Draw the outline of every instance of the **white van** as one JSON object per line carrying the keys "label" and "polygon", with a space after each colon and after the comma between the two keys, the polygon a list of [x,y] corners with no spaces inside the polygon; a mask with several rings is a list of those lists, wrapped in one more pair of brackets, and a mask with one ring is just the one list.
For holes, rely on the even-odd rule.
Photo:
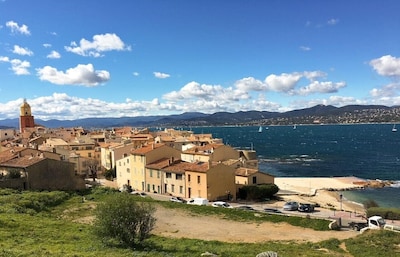
{"label": "white van", "polygon": [[190,199],[187,203],[187,204],[198,205],[208,205],[208,200],[205,198],[194,198]]}

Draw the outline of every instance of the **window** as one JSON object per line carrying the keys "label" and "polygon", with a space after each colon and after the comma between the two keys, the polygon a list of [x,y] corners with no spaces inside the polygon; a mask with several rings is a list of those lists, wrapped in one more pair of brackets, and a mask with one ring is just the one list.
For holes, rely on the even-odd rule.
{"label": "window", "polygon": [[120,162],[119,160],[119,166],[123,165],[122,164],[121,160]]}
{"label": "window", "polygon": [[166,173],[166,178],[172,178],[172,174],[169,172]]}
{"label": "window", "polygon": [[251,179],[253,180],[253,184],[256,184],[257,182],[257,177],[255,176]]}
{"label": "window", "polygon": [[183,175],[181,174],[176,174],[176,180],[182,180]]}
{"label": "window", "polygon": [[191,175],[189,173],[188,178],[188,182],[192,181],[191,180]]}
{"label": "window", "polygon": [[160,171],[157,171],[157,178],[160,178]]}
{"label": "window", "polygon": [[197,176],[197,183],[200,184],[200,180],[201,182],[200,177],[200,176]]}
{"label": "window", "polygon": [[129,159],[128,157],[127,162],[129,165]]}
{"label": "window", "polygon": [[171,192],[174,193],[174,185],[171,185]]}
{"label": "window", "polygon": [[127,168],[127,173],[130,173],[130,168]]}
{"label": "window", "polygon": [[92,154],[90,153],[88,153],[88,157],[91,158],[92,156]]}
{"label": "window", "polygon": [[180,186],[179,189],[179,193],[182,194],[183,194],[183,186]]}
{"label": "window", "polygon": [[150,170],[150,177],[153,177],[153,170],[150,169],[149,172]]}

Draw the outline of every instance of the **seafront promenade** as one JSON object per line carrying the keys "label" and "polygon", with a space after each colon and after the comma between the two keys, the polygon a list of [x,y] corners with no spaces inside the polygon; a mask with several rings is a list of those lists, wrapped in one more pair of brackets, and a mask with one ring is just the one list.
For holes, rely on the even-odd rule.
{"label": "seafront promenade", "polygon": [[341,210],[360,214],[365,212],[363,204],[350,201],[340,196],[340,191],[347,190],[357,189],[365,187],[369,182],[366,180],[353,176],[351,177],[275,177],[275,183],[280,189],[279,196],[287,200],[291,200],[301,202],[308,202],[318,204],[323,208],[332,209],[340,211]]}

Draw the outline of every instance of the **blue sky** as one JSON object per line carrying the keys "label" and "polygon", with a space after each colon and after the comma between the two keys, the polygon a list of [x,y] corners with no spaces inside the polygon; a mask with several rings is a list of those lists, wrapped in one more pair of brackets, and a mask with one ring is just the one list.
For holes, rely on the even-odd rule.
{"label": "blue sky", "polygon": [[52,0],[0,0],[0,119],[15,118],[19,116],[19,107],[26,98],[36,119],[73,119],[89,117],[112,117],[175,114],[194,111],[208,113],[223,111],[231,112],[252,110],[281,112],[324,104],[338,107],[351,104],[380,104],[388,106],[400,105],[400,19],[398,15],[400,0],[375,1],[337,0],[333,1],[301,0],[238,1],[138,0],[133,1],[115,0],[56,1]]}

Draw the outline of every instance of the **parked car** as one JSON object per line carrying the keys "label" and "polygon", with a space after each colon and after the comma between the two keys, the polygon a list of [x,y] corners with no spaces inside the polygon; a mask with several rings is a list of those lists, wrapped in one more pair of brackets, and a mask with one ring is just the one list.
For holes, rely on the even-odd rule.
{"label": "parked car", "polygon": [[283,207],[283,210],[288,211],[293,211],[297,210],[299,206],[298,202],[290,201],[288,202],[286,202]]}
{"label": "parked car", "polygon": [[174,196],[170,198],[170,201],[173,202],[182,203],[186,203],[186,200],[182,199],[184,198],[178,197],[174,197]]}
{"label": "parked car", "polygon": [[279,210],[274,208],[266,208],[265,207],[264,212],[273,213],[283,213]]}
{"label": "parked car", "polygon": [[145,198],[143,197],[147,197],[147,194],[144,192],[136,191],[132,191],[131,194],[139,196]]}
{"label": "parked car", "polygon": [[228,203],[223,201],[215,201],[217,202],[213,202],[212,205],[214,207],[230,208],[234,208]]}
{"label": "parked car", "polygon": [[236,209],[243,210],[251,211],[255,211],[255,209],[253,207],[245,205],[241,206],[236,207]]}
{"label": "parked car", "polygon": [[208,205],[208,200],[205,198],[194,198],[190,199],[188,202],[187,200],[187,204],[196,205]]}
{"label": "parked car", "polygon": [[298,211],[301,212],[313,212],[314,210],[314,206],[312,204],[302,203],[301,203],[298,208]]}

